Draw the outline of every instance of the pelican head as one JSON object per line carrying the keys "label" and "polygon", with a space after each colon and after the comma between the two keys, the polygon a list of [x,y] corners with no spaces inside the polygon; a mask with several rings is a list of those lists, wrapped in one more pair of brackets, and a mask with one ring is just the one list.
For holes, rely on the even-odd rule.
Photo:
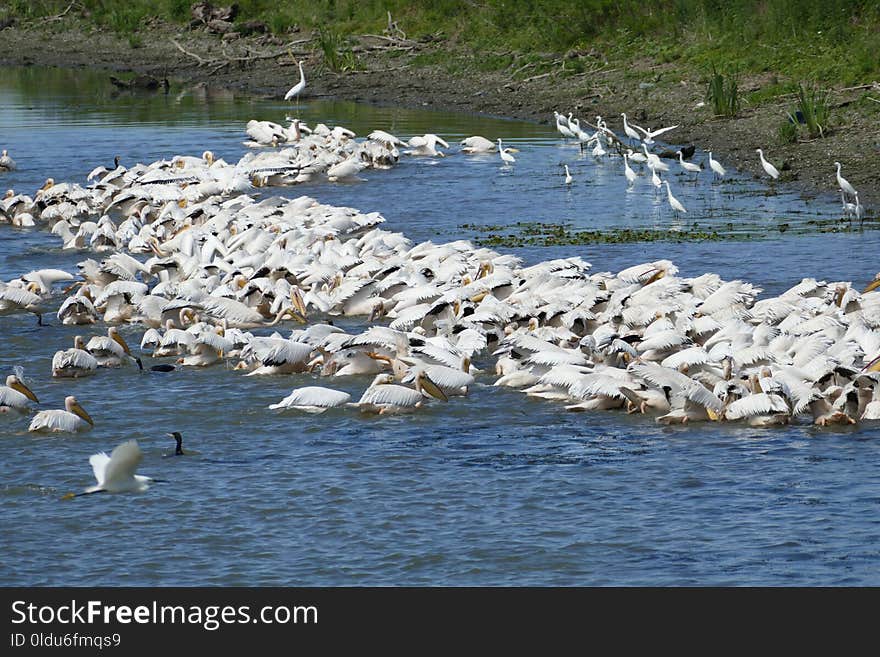
{"label": "pelican head", "polygon": [[84,350],[85,348],[85,342],[83,337],[79,335],[74,337],[74,348]]}
{"label": "pelican head", "polygon": [[118,332],[117,327],[110,327],[108,330],[108,334],[110,338],[121,346],[126,354],[131,356],[132,355],[129,347],[124,339]]}
{"label": "pelican head", "polygon": [[39,403],[39,401],[35,394],[15,375],[9,375],[6,380],[6,385],[11,388],[23,394],[32,401]]}
{"label": "pelican head", "polygon": [[448,397],[430,378],[424,370],[418,369],[415,375],[415,386],[416,390],[423,394],[426,393],[444,402],[448,402]]}
{"label": "pelican head", "polygon": [[44,184],[38,191],[46,191],[52,187],[55,183],[54,178],[49,177],[51,178],[47,178]]}
{"label": "pelican head", "polygon": [[880,272],[878,272],[873,279],[866,287],[862,292],[865,293],[872,291],[880,286]]}
{"label": "pelican head", "polygon": [[202,159],[210,166],[214,161],[214,154],[209,150],[205,150],[202,155]]}
{"label": "pelican head", "polygon": [[65,398],[65,410],[78,416],[87,422],[92,426],[94,426],[94,422],[88,413],[84,410],[75,397],[71,395]]}

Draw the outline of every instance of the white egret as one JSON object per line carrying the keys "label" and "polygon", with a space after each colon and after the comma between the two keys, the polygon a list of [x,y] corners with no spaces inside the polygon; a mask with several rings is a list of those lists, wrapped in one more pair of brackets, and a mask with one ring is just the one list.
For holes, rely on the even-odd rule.
{"label": "white egret", "polygon": [[625,176],[627,180],[629,185],[634,184],[637,178],[637,174],[635,172],[629,165],[628,158],[630,157],[625,152],[624,156]]}
{"label": "white egret", "polygon": [[708,153],[708,160],[710,168],[713,172],[713,176],[716,178],[723,178],[726,174],[726,170],[717,160],[713,159],[711,150]]}
{"label": "white egret", "polygon": [[500,138],[497,140],[498,144],[498,148],[501,159],[505,164],[509,166],[515,163],[516,161],[514,157],[508,151],[509,149],[502,148],[502,141]]}
{"label": "white egret", "polygon": [[143,457],[143,454],[136,440],[132,439],[122,443],[115,448],[109,456],[103,452],[92,455],[89,460],[95,477],[97,481],[96,485],[86,488],[84,492],[76,494],[72,493],[66,495],[61,499],[70,499],[74,497],[102,492],[115,493],[133,492],[138,493],[146,491],[153,482],[160,481],[147,476],[134,474]]}
{"label": "white egret", "polygon": [[623,126],[625,134],[633,140],[640,141],[641,137],[639,133],[632,127],[627,123],[627,118],[625,113],[621,113],[623,120]]}
{"label": "white egret", "polygon": [[668,199],[670,205],[674,211],[683,213],[687,213],[687,211],[683,205],[672,195],[668,181],[663,181],[666,187]]}
{"label": "white egret", "polygon": [[682,168],[689,172],[695,173],[699,173],[701,171],[701,167],[699,165],[692,163],[683,161],[683,154],[681,150],[675,152],[679,158],[679,163]]}
{"label": "white egret", "polygon": [[671,126],[652,131],[653,130],[646,130],[638,126],[634,125],[633,127],[642,132],[646,136],[641,140],[646,144],[650,144],[654,143],[654,137],[658,136],[674,129],[678,127],[678,125]]}
{"label": "white egret", "polygon": [[837,182],[842,191],[851,196],[855,197],[857,194],[856,190],[853,187],[846,179],[842,177],[841,172],[841,162],[834,162],[837,169],[836,178]]}
{"label": "white egret", "polygon": [[765,159],[761,148],[755,150],[759,155],[762,166],[765,172],[775,180],[779,177],[780,173],[776,167]]}
{"label": "white egret", "polygon": [[306,85],[306,82],[303,70],[303,63],[301,59],[298,63],[300,78],[299,82],[287,91],[284,97],[284,100],[289,100],[292,98],[297,97],[297,103],[298,101],[298,97],[304,89]]}
{"label": "white egret", "polygon": [[56,409],[41,411],[35,415],[30,424],[28,430],[32,432],[79,432],[91,430],[94,425],[94,421],[78,402],[74,396],[67,396],[65,400],[65,410]]}
{"label": "white egret", "polygon": [[661,188],[663,184],[654,167],[650,167],[652,174],[652,179],[651,177],[652,183],[655,188],[655,192]]}
{"label": "white egret", "polygon": [[569,168],[567,164],[564,165],[565,175],[565,183],[566,185],[570,185],[573,181],[573,179],[570,173]]}

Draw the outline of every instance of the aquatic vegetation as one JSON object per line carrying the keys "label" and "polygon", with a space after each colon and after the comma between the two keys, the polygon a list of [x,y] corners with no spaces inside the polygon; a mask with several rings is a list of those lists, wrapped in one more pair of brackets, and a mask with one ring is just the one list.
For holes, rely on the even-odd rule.
{"label": "aquatic vegetation", "polygon": [[822,90],[816,85],[810,85],[798,84],[796,110],[794,114],[789,113],[789,117],[795,125],[802,122],[807,128],[810,138],[824,137],[827,130],[830,110],[830,91]]}

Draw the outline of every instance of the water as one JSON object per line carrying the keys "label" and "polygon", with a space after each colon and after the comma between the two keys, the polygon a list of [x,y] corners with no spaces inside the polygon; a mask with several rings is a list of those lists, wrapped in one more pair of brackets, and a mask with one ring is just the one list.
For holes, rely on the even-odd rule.
{"label": "water", "polygon": [[[822,431],[803,424],[775,431],[729,425],[666,427],[619,413],[567,414],[557,405],[491,386],[494,376],[482,375],[468,397],[409,416],[370,418],[346,411],[314,416],[272,413],[265,408],[297,386],[316,382],[308,375],[254,378],[220,368],[163,375],[123,369],[72,382],[49,378],[51,355],[71,344],[73,335],[103,333],[103,327],[35,327],[32,315],[0,317],[0,374],[22,364],[44,408],[60,408],[65,395],[74,393],[96,420],[96,429],[80,437],[32,437],[24,419],[0,419],[0,585],[877,585],[880,581],[880,444],[871,426]],[[363,172],[365,182],[268,190],[383,213],[389,227],[415,239],[441,241],[483,235],[459,229],[461,224],[496,225],[515,221],[566,222],[582,228],[669,227],[676,219],[644,178],[628,194],[619,158],[599,165],[559,139],[547,126],[483,117],[311,101],[301,107],[307,123],[343,124],[362,135],[377,127],[405,137],[431,130],[452,143],[476,133],[519,147],[515,169],[502,169],[497,157],[465,157],[452,148],[447,159],[404,159],[394,170]],[[156,95],[115,94],[103,75],[68,71],[5,69],[0,72],[0,146],[9,149],[21,168],[3,176],[1,185],[32,193],[47,177],[82,182],[93,167],[120,155],[124,164],[210,150],[232,162],[243,154],[244,125],[249,118],[283,119],[288,104],[196,89]],[[565,255],[582,255],[598,270],[614,271],[647,259],[670,258],[689,276],[713,270],[726,279],[745,278],[775,295],[806,276],[862,282],[872,277],[877,233],[779,235],[776,224],[834,219],[840,207],[833,193],[808,202],[788,191],[767,196],[760,182],[738,176],[722,185],[711,185],[705,172],[697,185],[674,175],[672,192],[689,208],[688,221],[761,226],[768,239],[693,243],[672,242],[519,249],[527,262]],[[60,496],[93,483],[88,456],[135,437],[146,454],[139,472],[169,480],[142,495],[100,495],[62,502]],[[57,238],[44,232],[0,226],[0,278],[6,280],[43,265],[74,269],[89,253],[60,253]],[[174,444],[163,433],[180,430],[193,456],[166,459]],[[332,384],[359,395],[368,381],[356,378]],[[569,190],[563,184],[562,162],[569,163],[576,181]],[[139,343],[142,327],[122,327],[129,342]]]}

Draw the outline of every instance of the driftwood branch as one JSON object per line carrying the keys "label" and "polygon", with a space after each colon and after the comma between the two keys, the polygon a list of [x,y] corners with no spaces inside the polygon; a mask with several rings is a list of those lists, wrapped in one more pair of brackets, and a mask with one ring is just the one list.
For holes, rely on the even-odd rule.
{"label": "driftwood branch", "polygon": [[[311,41],[313,39],[302,39],[293,41],[287,44],[280,51],[269,53],[264,53],[248,54],[244,56],[237,56],[229,54],[224,50],[224,58],[219,58],[207,59],[194,52],[186,49],[178,42],[174,39],[170,39],[174,46],[184,54],[196,60],[199,67],[206,66],[213,66],[211,73],[214,73],[231,64],[244,64],[262,60],[276,59],[288,54],[293,55],[290,49],[293,45],[297,45]],[[297,52],[296,55],[302,56],[309,53],[304,52]]]}
{"label": "driftwood branch", "polygon": [[74,0],[68,4],[68,5],[62,12],[56,15],[51,16],[42,18],[40,22],[46,23],[60,20],[72,10],[75,6],[80,9],[83,9],[81,4],[75,0]]}

